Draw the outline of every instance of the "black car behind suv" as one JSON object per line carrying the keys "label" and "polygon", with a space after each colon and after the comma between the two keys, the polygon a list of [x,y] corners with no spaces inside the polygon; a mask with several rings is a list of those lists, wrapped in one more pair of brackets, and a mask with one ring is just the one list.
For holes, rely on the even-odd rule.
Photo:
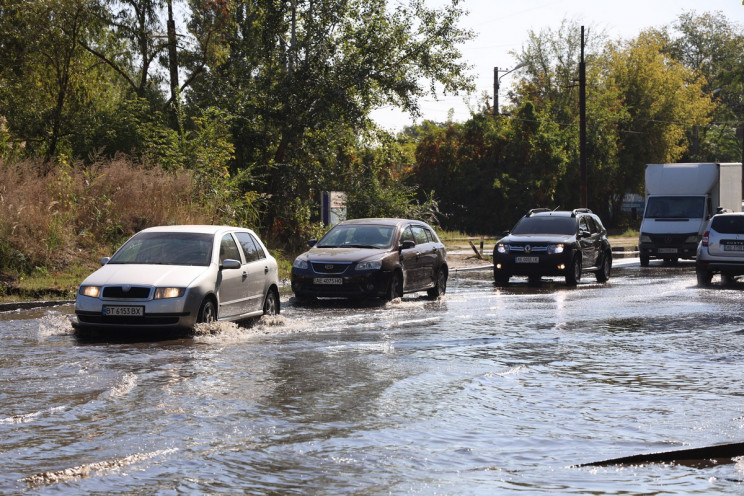
{"label": "black car behind suv", "polygon": [[518,221],[512,230],[496,243],[493,254],[495,283],[502,285],[507,284],[511,276],[527,276],[531,283],[539,282],[542,276],[563,276],[568,285],[576,285],[580,280],[583,272],[594,272],[599,283],[609,280],[612,264],[612,254],[606,231],[600,219],[588,209],[576,209],[572,211],[552,211],[548,209],[533,209]]}

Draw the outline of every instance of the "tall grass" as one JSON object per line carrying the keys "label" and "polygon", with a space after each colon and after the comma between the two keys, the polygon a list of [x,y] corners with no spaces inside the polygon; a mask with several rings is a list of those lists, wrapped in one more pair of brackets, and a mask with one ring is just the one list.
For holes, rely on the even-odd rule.
{"label": "tall grass", "polygon": [[198,201],[192,176],[190,171],[166,172],[158,167],[148,168],[124,156],[108,160],[101,160],[89,165],[60,163],[44,176],[40,162],[27,160],[15,163],[0,163],[0,272],[27,273],[38,267],[61,269],[73,264],[94,264],[129,236],[145,227],[170,224],[210,223],[213,217],[208,208]]}

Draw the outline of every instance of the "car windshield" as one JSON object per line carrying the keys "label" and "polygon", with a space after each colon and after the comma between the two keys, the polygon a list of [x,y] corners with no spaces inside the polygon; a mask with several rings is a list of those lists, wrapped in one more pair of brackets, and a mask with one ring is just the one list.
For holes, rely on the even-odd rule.
{"label": "car windshield", "polygon": [[108,263],[113,264],[144,264],[167,265],[185,265],[208,266],[211,259],[213,240],[213,235],[201,233],[155,232],[142,232],[137,234],[121,247],[114,255]]}
{"label": "car windshield", "polygon": [[513,229],[511,233],[517,235],[540,234],[548,234],[571,235],[576,234],[576,219],[572,217],[554,216],[535,216],[533,217],[525,217],[520,220]]}
{"label": "car windshield", "polygon": [[650,196],[647,201],[644,217],[651,219],[658,218],[677,219],[688,218],[703,218],[704,212],[705,198],[701,196]]}
{"label": "car windshield", "polygon": [[744,234],[744,215],[724,215],[720,216],[715,216],[712,221],[711,225],[711,229],[722,234]]}
{"label": "car windshield", "polygon": [[395,230],[393,226],[360,225],[351,224],[347,225],[337,225],[328,233],[324,236],[316,246],[322,248],[345,247],[368,248],[386,248],[391,246],[393,235]]}

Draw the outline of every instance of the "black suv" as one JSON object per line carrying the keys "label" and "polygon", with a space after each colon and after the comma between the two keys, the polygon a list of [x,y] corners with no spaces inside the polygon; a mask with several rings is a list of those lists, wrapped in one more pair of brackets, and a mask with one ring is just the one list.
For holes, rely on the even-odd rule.
{"label": "black suv", "polygon": [[494,281],[500,285],[507,284],[511,276],[527,276],[531,283],[538,283],[542,276],[564,276],[567,285],[577,285],[583,272],[594,272],[599,283],[609,280],[612,264],[612,254],[606,231],[600,219],[588,209],[576,209],[572,211],[552,211],[548,209],[533,209],[518,221],[512,230],[496,243],[493,254],[494,266]]}

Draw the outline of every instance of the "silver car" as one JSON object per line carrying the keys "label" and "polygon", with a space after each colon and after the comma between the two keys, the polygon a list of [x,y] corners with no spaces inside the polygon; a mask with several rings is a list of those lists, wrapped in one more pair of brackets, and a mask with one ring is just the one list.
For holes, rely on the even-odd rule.
{"label": "silver car", "polygon": [[85,335],[87,331],[120,329],[128,331],[143,330],[190,330],[196,323],[216,321],[234,321],[267,314],[278,314],[280,310],[277,262],[252,230],[236,227],[202,225],[150,227],[137,233],[119,248],[111,258],[103,258],[101,267],[82,282],[76,298],[75,311],[77,318],[73,323],[79,334]]}
{"label": "silver car", "polygon": [[702,286],[709,286],[715,273],[720,273],[723,284],[732,284],[736,276],[744,274],[744,213],[739,211],[734,213],[723,213],[715,215],[711,218],[698,246],[696,260],[696,272],[698,284]]}

